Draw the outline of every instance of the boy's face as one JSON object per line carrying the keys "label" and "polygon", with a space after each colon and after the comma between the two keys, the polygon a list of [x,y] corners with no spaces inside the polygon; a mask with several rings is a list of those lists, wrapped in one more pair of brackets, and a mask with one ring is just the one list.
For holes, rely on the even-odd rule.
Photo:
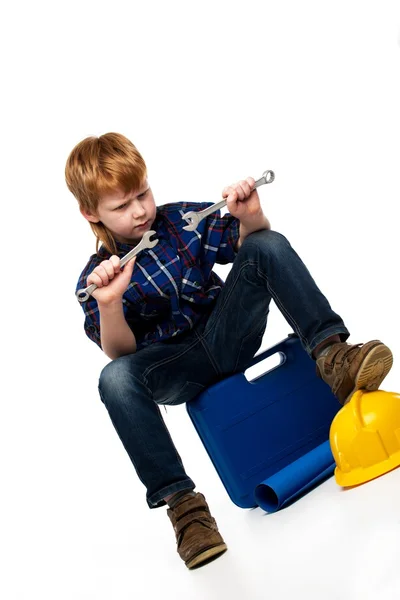
{"label": "boy's face", "polygon": [[144,233],[150,230],[156,215],[156,207],[153,195],[146,178],[139,190],[124,195],[123,191],[119,190],[101,197],[98,206],[96,214],[91,214],[81,211],[84,217],[89,221],[94,223],[101,222],[108,228],[113,235],[115,239],[123,243],[136,244],[140,241]]}

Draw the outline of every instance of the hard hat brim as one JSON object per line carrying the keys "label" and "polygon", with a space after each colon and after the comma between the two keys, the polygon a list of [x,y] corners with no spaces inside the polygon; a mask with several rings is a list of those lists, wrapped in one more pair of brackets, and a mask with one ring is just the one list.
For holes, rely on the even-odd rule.
{"label": "hard hat brim", "polygon": [[386,460],[368,467],[354,469],[350,472],[346,473],[341,471],[338,466],[335,468],[334,475],[337,484],[343,487],[350,487],[362,484],[380,476],[400,466],[400,452],[390,456]]}

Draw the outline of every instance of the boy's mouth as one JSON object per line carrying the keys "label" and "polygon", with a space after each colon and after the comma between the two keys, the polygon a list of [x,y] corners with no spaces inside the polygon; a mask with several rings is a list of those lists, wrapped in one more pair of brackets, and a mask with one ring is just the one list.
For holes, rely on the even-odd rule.
{"label": "boy's mouth", "polygon": [[144,222],[143,224],[139,225],[136,226],[135,229],[144,229],[149,223],[149,221]]}

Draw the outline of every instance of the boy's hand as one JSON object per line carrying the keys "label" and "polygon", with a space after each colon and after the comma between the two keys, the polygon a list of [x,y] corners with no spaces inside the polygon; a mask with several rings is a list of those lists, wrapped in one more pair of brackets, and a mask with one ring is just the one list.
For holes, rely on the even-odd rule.
{"label": "boy's hand", "polygon": [[255,181],[253,177],[249,177],[245,180],[242,180],[230,186],[225,187],[222,193],[222,197],[227,199],[227,207],[231,215],[237,217],[241,222],[252,221],[261,217],[263,214],[257,189],[254,189]]}
{"label": "boy's hand", "polygon": [[120,267],[120,258],[113,254],[110,259],[102,261],[90,274],[87,279],[87,286],[93,283],[97,285],[97,289],[92,292],[92,296],[96,299],[99,304],[110,304],[122,301],[122,297],[130,282],[136,258],[134,256],[124,267],[122,271]]}

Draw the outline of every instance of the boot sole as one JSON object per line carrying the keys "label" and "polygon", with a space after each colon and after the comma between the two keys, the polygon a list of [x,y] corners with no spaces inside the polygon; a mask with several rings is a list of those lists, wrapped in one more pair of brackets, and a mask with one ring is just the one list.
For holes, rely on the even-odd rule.
{"label": "boot sole", "polygon": [[367,355],[361,364],[355,379],[355,384],[353,389],[347,397],[344,403],[345,405],[357,390],[362,389],[369,391],[374,391],[378,389],[382,382],[389,372],[393,364],[393,356],[391,351],[386,345],[382,344],[373,348]]}
{"label": "boot sole", "polygon": [[203,550],[185,563],[189,569],[200,566],[203,563],[209,562],[213,558],[217,558],[217,556],[223,553],[227,550],[227,545],[224,543],[219,545]]}

